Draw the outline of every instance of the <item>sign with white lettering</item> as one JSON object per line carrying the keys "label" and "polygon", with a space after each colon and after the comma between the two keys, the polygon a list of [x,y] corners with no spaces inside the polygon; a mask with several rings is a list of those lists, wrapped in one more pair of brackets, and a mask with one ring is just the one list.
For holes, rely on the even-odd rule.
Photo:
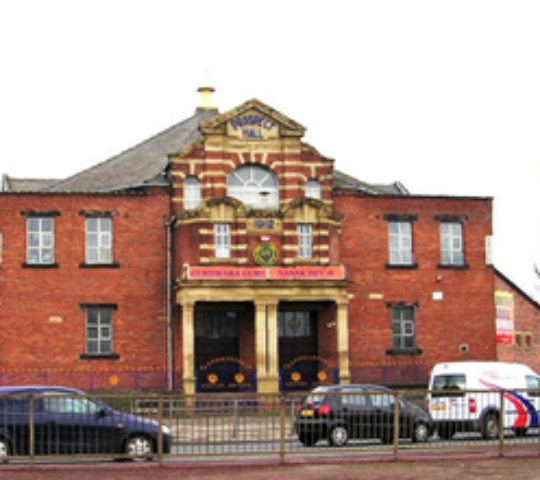
{"label": "sign with white lettering", "polygon": [[194,267],[190,266],[188,269],[188,280],[294,280],[310,281],[323,280],[341,280],[345,279],[345,271],[344,267],[269,267],[265,268],[249,267]]}
{"label": "sign with white lettering", "polygon": [[514,307],[513,296],[511,293],[503,291],[495,291],[496,328],[496,340],[498,344],[509,345],[513,345],[514,331]]}

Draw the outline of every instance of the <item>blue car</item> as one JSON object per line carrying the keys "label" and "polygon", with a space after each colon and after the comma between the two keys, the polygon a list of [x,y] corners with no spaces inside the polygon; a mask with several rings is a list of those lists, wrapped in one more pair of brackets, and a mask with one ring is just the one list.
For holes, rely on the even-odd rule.
{"label": "blue car", "polygon": [[[170,453],[171,437],[169,428],[151,419],[119,412],[99,401],[89,398],[83,391],[62,387],[36,386],[0,387],[0,461],[6,462],[9,456],[83,454],[98,454],[117,455],[137,461],[152,459],[158,451],[159,444],[162,453]],[[30,448],[33,437],[33,450]]]}

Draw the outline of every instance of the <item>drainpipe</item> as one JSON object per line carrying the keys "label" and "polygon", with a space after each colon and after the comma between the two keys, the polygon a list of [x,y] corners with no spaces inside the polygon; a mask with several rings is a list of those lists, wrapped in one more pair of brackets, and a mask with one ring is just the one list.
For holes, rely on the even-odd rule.
{"label": "drainpipe", "polygon": [[167,386],[169,391],[174,391],[174,364],[173,341],[173,275],[173,261],[172,248],[173,232],[175,219],[173,215],[166,223],[167,231]]}

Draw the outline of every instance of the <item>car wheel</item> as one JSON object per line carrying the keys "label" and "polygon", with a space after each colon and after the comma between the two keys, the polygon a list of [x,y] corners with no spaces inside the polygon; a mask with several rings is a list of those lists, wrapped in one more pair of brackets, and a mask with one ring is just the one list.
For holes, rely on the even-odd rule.
{"label": "car wheel", "polygon": [[336,426],[331,429],[329,437],[329,441],[332,446],[341,447],[346,445],[348,441],[349,437],[348,430],[343,426]]}
{"label": "car wheel", "polygon": [[493,440],[499,438],[499,419],[497,415],[493,413],[488,413],[484,418],[482,424],[482,436],[484,439]]}
{"label": "car wheel", "polygon": [[130,460],[139,462],[143,462],[152,459],[154,454],[154,445],[152,440],[148,437],[144,435],[140,434],[131,437],[127,440],[125,448],[125,452]]}
{"label": "car wheel", "polygon": [[429,429],[427,424],[423,422],[418,422],[414,427],[412,437],[412,441],[418,443],[422,443],[427,442],[427,441],[429,437]]}
{"label": "car wheel", "polygon": [[8,440],[2,437],[1,439],[0,437],[0,462],[2,463],[6,463],[8,462],[8,458],[11,452],[11,448],[10,444]]}
{"label": "car wheel", "polygon": [[307,447],[311,447],[315,445],[319,439],[315,437],[315,436],[311,434],[304,433],[299,435],[299,440],[303,445]]}

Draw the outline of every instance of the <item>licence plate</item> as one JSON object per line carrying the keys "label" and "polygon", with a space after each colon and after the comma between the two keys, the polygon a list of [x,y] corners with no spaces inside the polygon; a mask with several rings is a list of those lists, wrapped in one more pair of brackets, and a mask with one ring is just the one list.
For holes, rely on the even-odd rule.
{"label": "licence plate", "polygon": [[302,410],[301,412],[301,416],[304,417],[312,417],[314,416],[314,412],[311,410]]}
{"label": "licence plate", "polygon": [[433,405],[431,408],[432,411],[445,411],[446,409],[446,405]]}

